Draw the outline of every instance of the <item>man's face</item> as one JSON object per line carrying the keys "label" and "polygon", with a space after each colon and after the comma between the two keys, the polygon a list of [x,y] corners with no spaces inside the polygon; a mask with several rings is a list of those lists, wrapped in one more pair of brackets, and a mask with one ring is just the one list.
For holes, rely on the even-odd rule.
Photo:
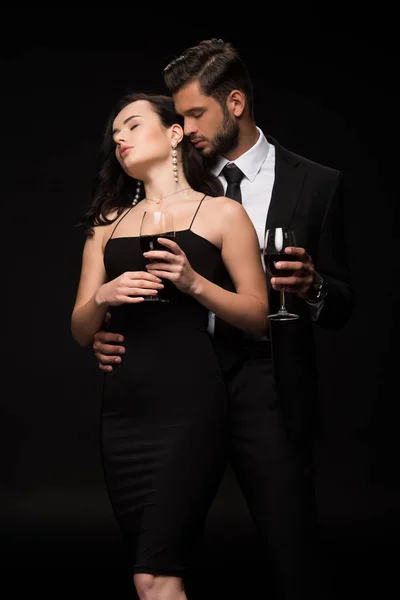
{"label": "man's face", "polygon": [[223,110],[220,104],[213,97],[202,94],[198,81],[193,81],[173,95],[176,112],[184,117],[184,133],[188,136],[195,147],[203,156],[211,158],[217,154],[226,155],[237,147],[239,138],[239,127],[233,115],[229,113],[228,109]]}

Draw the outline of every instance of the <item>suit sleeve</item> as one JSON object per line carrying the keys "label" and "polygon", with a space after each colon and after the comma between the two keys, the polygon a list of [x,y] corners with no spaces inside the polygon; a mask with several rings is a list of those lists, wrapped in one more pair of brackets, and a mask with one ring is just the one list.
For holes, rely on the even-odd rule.
{"label": "suit sleeve", "polygon": [[355,296],[351,283],[348,246],[346,230],[344,183],[342,172],[335,172],[336,176],[332,184],[332,179],[327,183],[329,198],[323,219],[318,247],[318,255],[314,266],[327,283],[327,294],[324,300],[323,307],[316,322],[318,326],[329,329],[338,329],[346,324],[350,318],[354,308]]}

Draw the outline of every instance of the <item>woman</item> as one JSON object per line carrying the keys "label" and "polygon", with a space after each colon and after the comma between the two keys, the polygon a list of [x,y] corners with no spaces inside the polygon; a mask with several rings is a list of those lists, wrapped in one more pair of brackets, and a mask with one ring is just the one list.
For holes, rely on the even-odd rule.
{"label": "woman", "polygon": [[[126,354],[124,361],[110,374],[105,375],[101,420],[101,437],[104,472],[111,503],[123,534],[130,544],[135,585],[140,598],[186,600],[183,579],[193,545],[197,540],[224,470],[226,447],[224,433],[227,399],[222,374],[206,329],[209,310],[234,326],[256,334],[264,334],[267,327],[268,302],[266,285],[256,233],[243,207],[236,202],[221,195],[220,184],[204,167],[194,147],[183,134],[182,119],[175,112],[172,99],[164,96],[130,94],[121,99],[111,116],[106,129],[92,204],[84,219],[87,230],[79,284],[71,321],[73,338],[83,347],[91,344],[94,333],[100,328],[107,312],[111,312],[113,325],[124,334]],[[169,211],[174,217],[176,240],[158,238],[165,250],[140,251],[139,231],[144,211]],[[218,285],[226,268],[235,285],[236,293],[228,292]],[[156,297],[161,290],[168,295],[170,303],[146,302],[147,297]]]}

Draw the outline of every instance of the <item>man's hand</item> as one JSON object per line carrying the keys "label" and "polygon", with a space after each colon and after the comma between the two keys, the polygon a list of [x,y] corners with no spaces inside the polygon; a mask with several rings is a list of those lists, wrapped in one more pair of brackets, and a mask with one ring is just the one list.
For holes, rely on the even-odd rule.
{"label": "man's hand", "polygon": [[[96,358],[99,364],[99,368],[104,372],[111,373],[113,369],[112,364],[119,364],[125,351],[123,344],[124,339],[122,335],[110,332],[105,329],[99,331],[94,335],[93,348]],[[108,328],[111,316],[108,312],[105,318],[104,328]]]}
{"label": "man's hand", "polygon": [[286,292],[297,293],[302,299],[307,299],[310,294],[315,283],[319,277],[314,267],[313,261],[304,248],[294,247],[288,247],[284,250],[289,256],[287,261],[280,260],[275,265],[277,268],[282,270],[282,277],[272,277],[271,282],[273,289],[278,290],[282,289]]}

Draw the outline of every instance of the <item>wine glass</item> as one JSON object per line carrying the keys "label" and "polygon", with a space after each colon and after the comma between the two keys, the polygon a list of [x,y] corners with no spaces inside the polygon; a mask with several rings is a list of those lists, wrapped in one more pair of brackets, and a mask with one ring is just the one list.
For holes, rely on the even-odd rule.
{"label": "wine glass", "polygon": [[[165,238],[175,241],[175,231],[172,213],[159,211],[145,211],[143,215],[140,230],[140,244],[142,252],[154,250],[170,251],[167,247],[161,244],[156,239],[160,237]],[[163,290],[159,290],[157,296],[144,296],[144,301],[170,302],[169,298],[165,295],[167,284],[170,282],[165,282]]]}
{"label": "wine glass", "polygon": [[[298,259],[284,252],[284,249],[289,246],[296,246],[295,234],[290,228],[286,227],[271,228],[266,230],[264,241],[264,249],[263,251],[265,268],[271,276],[283,277],[292,275],[293,271],[286,269],[277,269],[275,265],[277,261],[294,261]],[[285,305],[285,294],[284,290],[280,290],[280,308],[277,312],[268,316],[269,320],[294,320],[300,317],[297,314],[288,312]]]}

